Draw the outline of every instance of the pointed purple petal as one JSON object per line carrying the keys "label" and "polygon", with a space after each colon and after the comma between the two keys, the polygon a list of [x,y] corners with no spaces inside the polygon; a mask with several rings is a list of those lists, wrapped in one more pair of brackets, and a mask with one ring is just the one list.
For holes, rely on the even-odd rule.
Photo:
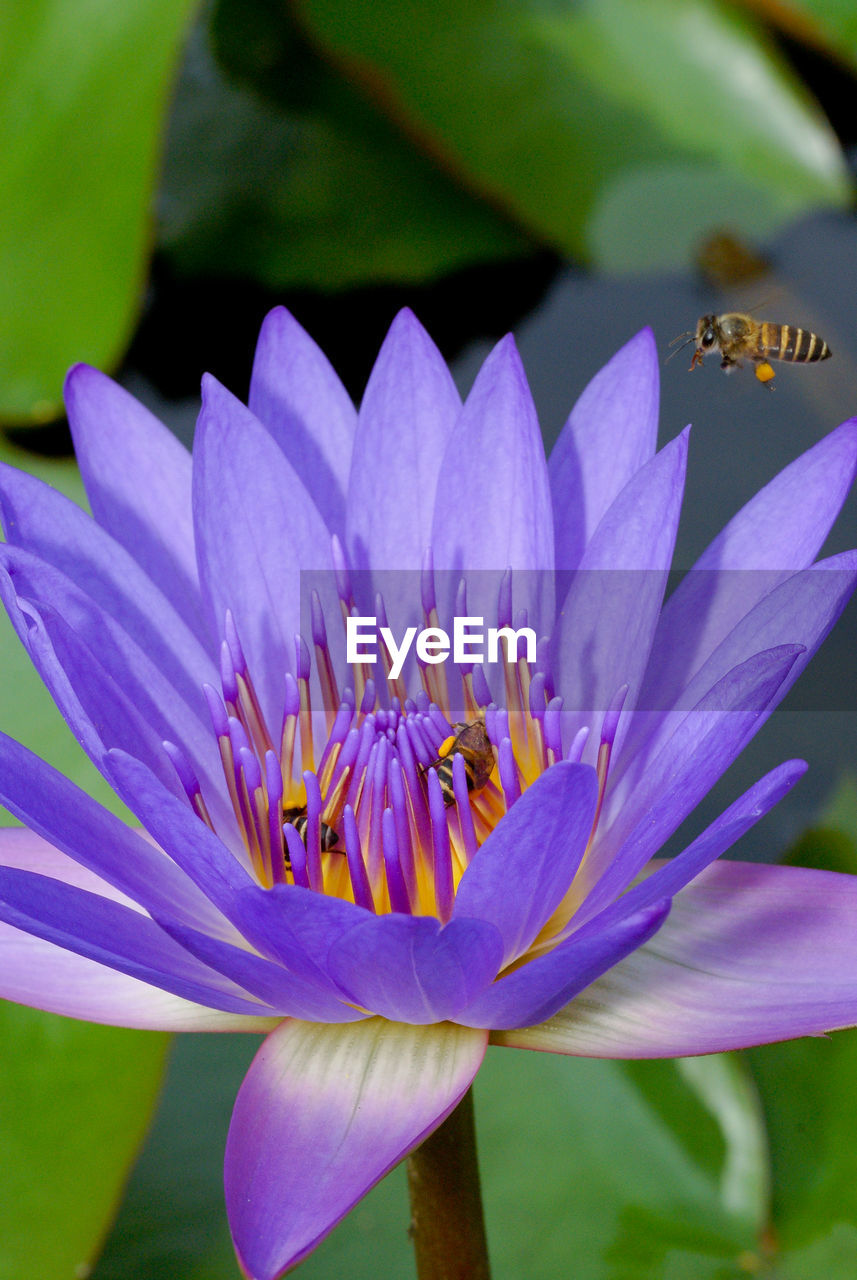
{"label": "pointed purple petal", "polygon": [[[432,536],[435,569],[448,571],[453,592],[461,571],[490,570],[501,573],[509,567],[521,573],[513,609],[527,608],[530,625],[541,635],[553,619],[553,529],[547,468],[538,422],[529,387],[511,335],[498,344],[483,365],[454,428],[441,465]],[[468,582],[468,609],[491,625],[496,615],[497,580],[489,574]],[[452,598],[446,602],[449,615],[454,611]]]}
{"label": "pointed purple petal", "polygon": [[[624,790],[643,773],[687,708],[695,704],[722,676],[752,654],[785,643],[802,645],[804,652],[799,655],[776,697],[778,703],[795,682],[835,623],[852,594],[857,576],[857,552],[844,552],[792,575],[758,600],[745,617],[728,633],[686,685],[667,688],[663,682],[659,691],[669,700],[661,704],[649,701],[655,691],[649,683],[641,695],[642,711],[628,733],[621,759],[616,760],[613,775],[614,786],[620,779]],[[750,602],[756,597],[751,583],[759,575],[753,571],[735,576],[745,579]]]}
{"label": "pointed purple petal", "polygon": [[501,933],[504,944],[503,965],[525,952],[568,890],[591,832],[597,797],[596,772],[588,766],[561,762],[545,772],[529,787],[483,843],[460,882],[454,908],[453,919],[469,918],[492,922]]}
{"label": "pointed purple petal", "polygon": [[132,555],[204,642],[207,634],[200,607],[191,510],[191,456],[170,431],[126,391],[96,369],[77,364],[66,378],[65,400],[77,458],[94,518]]}
{"label": "pointed purple petal", "polygon": [[260,331],[252,374],[248,408],[270,432],[302,482],[332,533],[344,534],[344,516],[356,416],[353,404],[326,357],[317,345],[283,306],[268,313]]}
{"label": "pointed purple petal", "polygon": [[657,436],[659,392],[657,351],[651,330],[646,328],[629,341],[591,381],[577,402],[552,451],[549,463],[558,569],[576,569],[586,545],[609,507],[630,479],[654,454]]}
{"label": "pointed purple petal", "polygon": [[263,1043],[238,1094],[227,1143],[225,1166],[226,1198],[234,1241],[245,1274],[253,1280],[273,1280],[307,1255],[360,1198],[451,1112],[472,1082],[483,1056],[487,1034],[446,1024],[422,1028],[374,1019],[338,1028],[288,1020]]}
{"label": "pointed purple petal", "polygon": [[364,915],[354,904],[281,885],[271,890],[263,889],[216,836],[198,819],[187,804],[168,793],[144,764],[116,750],[109,755],[110,775],[118,794],[144,824],[153,837],[232,924],[257,950],[279,962],[300,978],[337,997],[339,993],[322,965],[333,941]]}
{"label": "pointed purple petal", "polygon": [[[228,1013],[197,1004],[5,924],[0,924],[0,997],[70,1017],[113,1025],[165,1031],[268,1031],[273,1025],[272,1019],[240,1013]],[[0,865],[33,871],[128,905],[130,901],[108,884],[23,827],[0,830]]]}
{"label": "pointed purple petal", "polygon": [[672,897],[725,852],[781,800],[808,769],[805,761],[791,760],[777,767],[757,782],[712,823],[686,848],[630,889],[591,921],[592,928],[611,926],[614,921],[652,905],[666,897]]}
{"label": "pointed purple petal", "polygon": [[491,923],[455,918],[444,927],[434,918],[390,914],[366,920],[333,945],[328,961],[329,970],[347,997],[359,1006],[395,1021],[423,1024],[450,1019],[490,984],[499,969],[503,950],[500,935]]}
{"label": "pointed purple petal", "polygon": [[624,960],[548,1022],[526,1030],[499,1034],[498,1043],[586,1056],[621,1057],[681,1056],[723,1051],[857,1024],[857,877],[801,868],[718,862],[674,898],[671,915],[653,941]]}
{"label": "pointed purple petal", "polygon": [[203,383],[203,401],[194,450],[193,500],[201,578],[211,628],[222,636],[226,611],[231,610],[270,731],[278,733],[282,715],[284,673],[294,669],[294,635],[301,630],[300,569],[322,569],[330,562],[330,537],[321,516],[288,461],[259,421],[213,378],[206,376]]}
{"label": "pointed purple petal", "polygon": [[347,534],[353,564],[374,569],[418,569],[431,539],[437,479],[450,435],[461,409],[461,401],[442,355],[411,311],[405,309],[395,318],[372,371],[361,406],[350,477]]}
{"label": "pointed purple petal", "polygon": [[280,1015],[315,1021],[335,1023],[355,1021],[367,1016],[319,987],[317,983],[309,982],[279,965],[243,947],[235,946],[183,925],[168,922],[162,926],[185,950],[208,966],[231,980]]}
{"label": "pointed purple petal", "polygon": [[544,1020],[561,1008],[604,973],[653,936],[661,926],[670,909],[670,901],[666,899],[633,913],[627,913],[608,927],[585,930],[561,943],[554,950],[533,959],[498,980],[475,1001],[455,1017],[464,1025],[501,1029],[531,1025]]}
{"label": "pointed purple petal", "polygon": [[627,886],[710,789],[764,721],[801,650],[789,645],[760,653],[727,674],[683,720],[624,803],[614,805],[615,816],[612,822],[602,813],[596,838],[580,870],[577,886],[582,894],[589,891],[580,919],[589,918],[611,902]]}
{"label": "pointed purple petal", "polygon": [[75,887],[36,873],[0,866],[0,920],[14,927],[185,999],[228,1012],[265,1016],[273,1012],[253,999],[229,979],[204,966],[169,938],[148,916],[92,892]]}
{"label": "pointed purple petal", "polygon": [[0,801],[16,817],[75,861],[151,912],[214,931],[227,939],[234,936],[223,918],[162,851],[110,813],[68,779],[13,740],[0,733]]}
{"label": "pointed purple petal", "polygon": [[[687,431],[666,446],[634,475],[605,515],[586,548],[560,612],[554,640],[556,689],[563,697],[565,711],[579,713],[573,728],[593,723],[593,713],[603,713],[620,687],[629,685],[628,707],[633,707],[642,680],[661,607],[678,526],[684,482],[688,438]],[[597,752],[598,740],[593,734],[589,750]],[[581,654],[592,655],[581,663]]]}
{"label": "pointed purple petal", "polygon": [[649,707],[666,707],[724,638],[756,604],[785,578],[809,565],[818,552],[852,483],[857,465],[857,418],[846,422],[788,466],[746,504],[714,540],[666,603],[652,650],[652,662],[643,697]]}
{"label": "pointed purple petal", "polygon": [[216,672],[207,652],[157,585],[122,546],[75,503],[31,475],[0,462],[0,507],[4,532],[8,543],[25,549],[62,572],[142,644],[165,673],[188,696],[191,687],[197,690],[203,681],[214,682]]}
{"label": "pointed purple petal", "polygon": [[94,651],[69,627],[64,619],[47,603],[36,604],[16,595],[13,581],[0,563],[0,595],[11,620],[31,659],[73,733],[98,769],[104,773],[106,751],[113,742],[130,746],[169,787],[179,787],[174,768],[162,748],[162,738],[148,722],[126,692],[103,668]]}
{"label": "pointed purple petal", "polygon": [[[34,616],[38,614],[48,650],[30,649],[35,661],[48,652],[51,662],[39,662],[40,673],[59,703],[67,681],[105,746],[120,746],[139,755],[146,751],[165,779],[171,775],[161,745],[164,739],[180,743],[197,776],[214,821],[232,823],[232,811],[225,794],[220,761],[201,684],[187,672],[177,671],[180,688],[165,673],[158,645],[151,647],[145,634],[137,638],[77,585],[77,581],[19,548],[3,544],[0,548],[0,569],[4,574],[3,598],[10,599],[5,583],[6,574],[18,608],[27,610],[26,632],[23,619],[12,617],[24,639],[30,638]],[[203,654],[202,677],[215,675]]]}

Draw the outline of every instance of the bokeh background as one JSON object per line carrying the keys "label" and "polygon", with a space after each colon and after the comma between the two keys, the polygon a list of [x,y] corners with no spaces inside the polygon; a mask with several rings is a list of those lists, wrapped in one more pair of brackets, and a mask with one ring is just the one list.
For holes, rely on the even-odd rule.
{"label": "bokeh background", "polygon": [[[712,361],[689,376],[685,351],[662,368],[661,442],[694,423],[678,564],[687,567],[731,514],[784,465],[857,409],[857,225],[854,218],[857,66],[857,9],[846,0],[333,0],[128,0],[7,0],[0,15],[0,455],[84,501],[62,415],[62,376],[79,359],[109,370],[190,441],[203,370],[245,395],[257,330],[268,308],[284,302],[322,345],[357,400],[392,315],[410,304],[438,342],[464,391],[496,338],[515,331],[549,444],[587,380],[642,324],[652,325],[661,353],[704,312],[753,308],[759,317],[815,329],[835,352],[819,367],[779,366],[771,389],[745,370],[725,379]],[[814,1280],[857,1275],[857,1032],[684,1063],[612,1064],[493,1050],[475,1088],[488,1227],[496,1280],[574,1275],[577,1280]],[[256,1044],[255,1037],[164,1037],[88,1026],[0,1005],[0,1280],[237,1280],[222,1203],[221,1155],[233,1097]],[[790,859],[857,871],[857,619],[852,608],[786,703],[695,816],[698,828],[766,769],[794,754],[810,760],[809,778],[734,852],[745,858]],[[300,1269],[315,1280],[412,1275],[403,1171],[394,1172]],[[5,625],[0,633],[0,725],[108,802],[106,788],[73,743]],[[853,498],[830,538],[830,552],[857,544]]]}

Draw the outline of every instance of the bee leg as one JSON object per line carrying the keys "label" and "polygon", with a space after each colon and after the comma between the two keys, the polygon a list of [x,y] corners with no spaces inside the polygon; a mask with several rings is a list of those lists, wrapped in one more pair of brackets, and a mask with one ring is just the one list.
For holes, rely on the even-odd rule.
{"label": "bee leg", "polygon": [[775,372],[771,365],[767,361],[763,361],[756,364],[755,371],[755,376],[763,385],[768,384],[773,391],[772,381],[775,376]]}
{"label": "bee leg", "polygon": [[738,366],[738,363],[733,359],[727,356],[723,356],[720,366],[721,370],[728,374],[732,373]]}

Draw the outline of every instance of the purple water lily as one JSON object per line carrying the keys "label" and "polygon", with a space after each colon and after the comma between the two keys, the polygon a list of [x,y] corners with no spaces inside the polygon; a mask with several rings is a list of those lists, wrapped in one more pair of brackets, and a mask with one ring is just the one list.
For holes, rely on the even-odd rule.
{"label": "purple water lily", "polygon": [[[237,1253],[247,1276],[271,1280],[305,1256],[371,1186],[440,1124],[467,1091],[490,1041],[575,1054],[629,1057],[705,1053],[857,1023],[857,886],[851,878],[815,871],[715,861],[790,789],[805,767],[795,760],[772,770],[670,862],[652,859],[780,701],[838,616],[856,581],[857,553],[814,562],[857,466],[857,421],[848,421],[782,472],[729,523],[664,605],[683,486],[687,432],[656,453],[657,361],[650,332],[634,337],[588,386],[546,462],[528,386],[511,338],[489,355],[463,407],[441,356],[410,312],[397,317],[377,361],[358,415],[320,350],[283,309],[261,329],[248,409],[208,377],[192,458],[150,413],[104,375],[81,365],[67,379],[68,412],[93,518],[31,476],[1,468],[0,590],[14,626],[75,735],[146,832],[126,825],[13,740],[0,742],[0,799],[26,826],[0,834],[0,989],[7,998],[80,1018],[145,1028],[267,1032],[238,1096],[226,1149],[226,1196]],[[344,663],[347,619],[370,617],[397,636],[477,614],[504,634],[494,666],[410,654],[399,674],[382,646],[376,663]],[[535,650],[509,661],[514,631],[537,638]]]}

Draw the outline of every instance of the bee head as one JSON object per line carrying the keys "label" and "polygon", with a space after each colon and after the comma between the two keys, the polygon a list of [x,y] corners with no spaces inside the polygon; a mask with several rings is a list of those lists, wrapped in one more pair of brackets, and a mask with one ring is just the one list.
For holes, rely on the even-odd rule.
{"label": "bee head", "polygon": [[696,332],[696,346],[704,351],[709,350],[716,346],[718,342],[716,328],[718,318],[714,315],[707,315],[700,318]]}

